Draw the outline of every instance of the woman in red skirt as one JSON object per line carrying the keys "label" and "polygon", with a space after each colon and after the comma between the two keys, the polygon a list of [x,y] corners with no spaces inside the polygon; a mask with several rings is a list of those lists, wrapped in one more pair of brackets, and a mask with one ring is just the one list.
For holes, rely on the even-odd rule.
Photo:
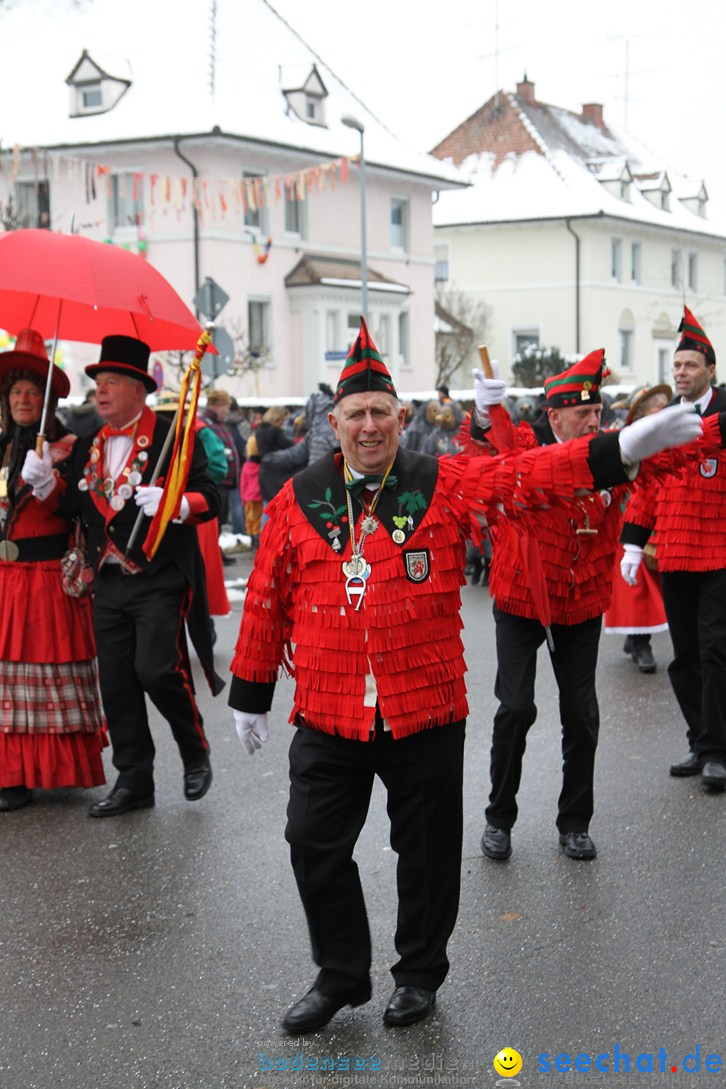
{"label": "woman in red skirt", "polygon": [[[33,788],[92,787],[105,783],[101,752],[107,738],[99,691],[90,597],[80,599],[68,596],[62,587],[61,558],[69,547],[70,527],[64,516],[48,512],[23,479],[22,470],[27,451],[36,447],[49,362],[42,337],[32,330],[22,330],[13,350],[0,354],[0,811],[16,810],[31,802]],[[62,477],[75,437],[67,432],[53,416],[57,399],[70,391],[67,377],[54,366],[46,431],[55,472]]]}
{"label": "woman in red skirt", "polygon": [[[639,569],[635,587],[626,585],[620,574],[620,560],[618,556],[613,584],[611,604],[604,616],[604,629],[606,633],[622,634],[626,636],[623,648],[624,653],[629,654],[641,673],[655,673],[657,668],[651,645],[651,634],[668,630],[659,577],[656,570],[651,570],[644,562]],[[643,387],[635,390],[627,403],[628,411],[625,423],[628,425],[646,415],[659,411],[668,405],[672,398],[672,388],[665,383],[654,387]]]}

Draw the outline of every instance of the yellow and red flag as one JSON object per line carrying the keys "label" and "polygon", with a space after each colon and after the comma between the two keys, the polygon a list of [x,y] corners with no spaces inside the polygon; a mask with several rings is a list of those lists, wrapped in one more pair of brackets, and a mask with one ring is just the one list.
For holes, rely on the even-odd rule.
{"label": "yellow and red flag", "polygon": [[158,509],[153,518],[142,547],[148,560],[153,559],[166,530],[168,523],[178,516],[190,468],[195,421],[201,384],[201,363],[208,347],[212,342],[211,334],[206,330],[199,336],[194,358],[184,374],[180,389],[174,443]]}

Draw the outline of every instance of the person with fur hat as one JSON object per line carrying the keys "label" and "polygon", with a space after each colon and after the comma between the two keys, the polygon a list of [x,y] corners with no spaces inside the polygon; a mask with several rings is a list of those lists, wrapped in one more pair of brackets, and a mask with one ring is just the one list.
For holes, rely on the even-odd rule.
{"label": "person with fur hat", "polygon": [[[296,728],[290,748],[290,788],[286,837],[319,971],[313,987],[289,1009],[282,1024],[290,1034],[321,1030],[342,1007],[363,1005],[371,998],[371,943],[365,903],[353,855],[369,806],[375,776],[386,786],[392,845],[398,856],[397,962],[392,969],[394,988],[382,1015],[389,1026],[408,1026],[429,1016],[448,970],[447,945],[458,911],[463,827],[462,800],[463,750],[467,707],[459,609],[467,538],[480,538],[480,518],[494,525],[596,482],[598,463],[617,466],[625,479],[617,436],[603,436],[504,456],[433,458],[400,447],[404,415],[390,374],[363,321],[341,374],[329,419],[341,447],[289,479],[271,503],[248,586],[234,658],[230,700],[240,741],[251,756],[268,740],[268,718],[279,668],[294,670],[296,688],[291,719]],[[630,455],[651,449],[630,429]],[[693,413],[687,436],[700,432],[700,422]]]}
{"label": "person with fur hat", "polygon": [[[214,694],[224,686],[213,670],[211,637],[202,563],[195,526],[217,516],[220,495],[207,471],[203,446],[193,440],[189,474],[178,515],[169,525],[152,559],[143,550],[143,541],[160,504],[169,451],[156,484],[150,483],[171,424],[146,405],[146,397],[157,389],[148,369],[150,350],[144,342],[128,336],[112,335],[103,338],[99,362],[85,368],[96,383],[98,411],[105,422],[98,432],[75,443],[66,482],[55,477],[46,456],[28,452],[23,475],[34,484],[34,493],[52,509],[63,508],[81,517],[86,529],[88,554],[95,568],[94,621],[102,694],[118,777],[109,794],[89,807],[89,816],[100,819],[154,806],[154,743],[149,726],[145,697],[147,693],[170,726],[182,760],[184,798],[195,802],[207,794],[212,778],[208,743],[195,697],[185,633],[185,620]],[[141,531],[132,546],[128,545],[140,509],[144,515]]]}
{"label": "person with fur hat", "polygon": [[[90,597],[71,597],[63,591],[61,559],[71,546],[71,526],[65,514],[53,512],[35,498],[23,468],[27,452],[36,447],[50,362],[41,335],[30,329],[19,331],[14,349],[0,354],[0,631],[0,813],[20,809],[30,802],[35,788],[93,787],[105,783],[101,753],[105,740],[105,726],[100,697]],[[65,374],[53,364],[46,428],[46,457],[53,478],[65,480],[75,439],[54,416],[58,398],[67,396],[71,386]]]}
{"label": "person with fur hat", "polygon": [[[635,586],[626,585],[620,577],[620,555],[616,559],[617,570],[612,585],[611,603],[604,615],[604,630],[606,634],[618,634],[626,636],[623,648],[624,653],[630,656],[640,672],[646,674],[654,674],[657,668],[651,645],[651,635],[668,630],[658,573],[645,564],[639,570]],[[665,383],[654,386],[645,385],[633,391],[624,406],[628,412],[624,421],[626,425],[651,413],[662,410],[671,402],[673,394],[672,388]]]}
{"label": "person with fur hat", "polygon": [[563,372],[544,380],[545,407],[533,425],[523,422],[515,428],[502,404],[506,385],[497,377],[489,379],[475,371],[476,406],[471,431],[474,440],[490,444],[498,452],[528,448],[546,449],[590,436],[593,444],[616,438],[615,460],[601,464],[596,491],[533,513],[522,534],[520,527],[505,521],[492,527],[493,558],[490,573],[490,592],[494,599],[497,657],[496,695],[500,703],[494,720],[490,759],[490,792],[481,847],[486,857],[499,862],[508,860],[512,854],[511,835],[518,813],[517,797],[528,731],[536,720],[535,683],[537,652],[547,637],[558,690],[562,731],[563,772],[556,821],[560,844],[568,859],[594,860],[597,849],[588,831],[594,808],[594,768],[599,729],[599,711],[595,681],[602,616],[609,602],[622,515],[620,501],[638,467],[636,463],[657,447],[648,445],[649,438],[667,437],[668,429],[655,415],[612,433],[600,432],[602,405],[600,390],[606,370],[604,350],[599,348]]}
{"label": "person with fur hat", "polygon": [[[669,767],[672,777],[699,776],[707,792],[726,791],[726,530],[724,526],[724,506],[726,502],[726,452],[714,447],[708,455],[689,463],[677,477],[663,484],[637,488],[627,506],[622,536],[624,551],[621,567],[623,578],[631,585],[635,582],[651,531],[656,535],[657,562],[674,655],[668,670],[671,684],[687,726],[688,753]],[[677,402],[694,405],[704,418],[704,435],[710,431],[717,447],[719,436],[726,440],[726,392],[714,387],[716,360],[714,348],[695,315],[685,306],[672,368]],[[667,416],[677,409],[670,407],[662,414]]]}

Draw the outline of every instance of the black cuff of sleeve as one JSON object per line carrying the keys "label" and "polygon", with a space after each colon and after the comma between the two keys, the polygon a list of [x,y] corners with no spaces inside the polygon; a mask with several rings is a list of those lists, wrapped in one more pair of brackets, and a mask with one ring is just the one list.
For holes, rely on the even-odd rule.
{"label": "black cuff of sleeve", "polygon": [[470,433],[472,438],[480,443],[488,442],[488,432],[491,428],[491,423],[486,428],[482,428],[476,421],[476,410],[472,408],[470,426]]}
{"label": "black cuff of sleeve", "polygon": [[632,544],[643,548],[648,541],[651,535],[651,530],[636,524],[626,522],[623,525],[620,537],[620,543],[625,544]]}
{"label": "black cuff of sleeve", "polygon": [[629,478],[622,460],[617,432],[604,432],[596,435],[591,441],[588,456],[588,464],[593,477],[595,489],[611,487],[617,484],[629,482]]}
{"label": "black cuff of sleeve", "polygon": [[253,714],[267,712],[271,708],[276,682],[249,682],[234,675],[231,683],[228,701],[228,705],[235,709]]}

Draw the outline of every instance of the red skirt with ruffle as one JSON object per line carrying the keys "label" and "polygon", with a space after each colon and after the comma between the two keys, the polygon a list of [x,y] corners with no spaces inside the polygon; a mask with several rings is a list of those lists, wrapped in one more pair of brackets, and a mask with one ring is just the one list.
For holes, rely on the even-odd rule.
{"label": "red skirt with ruffle", "polygon": [[30,563],[0,563],[0,788],[19,786],[48,788],[96,786],[106,781],[100,752],[107,742],[99,688],[93,631],[91,599],[72,599],[63,592],[59,560]]}

